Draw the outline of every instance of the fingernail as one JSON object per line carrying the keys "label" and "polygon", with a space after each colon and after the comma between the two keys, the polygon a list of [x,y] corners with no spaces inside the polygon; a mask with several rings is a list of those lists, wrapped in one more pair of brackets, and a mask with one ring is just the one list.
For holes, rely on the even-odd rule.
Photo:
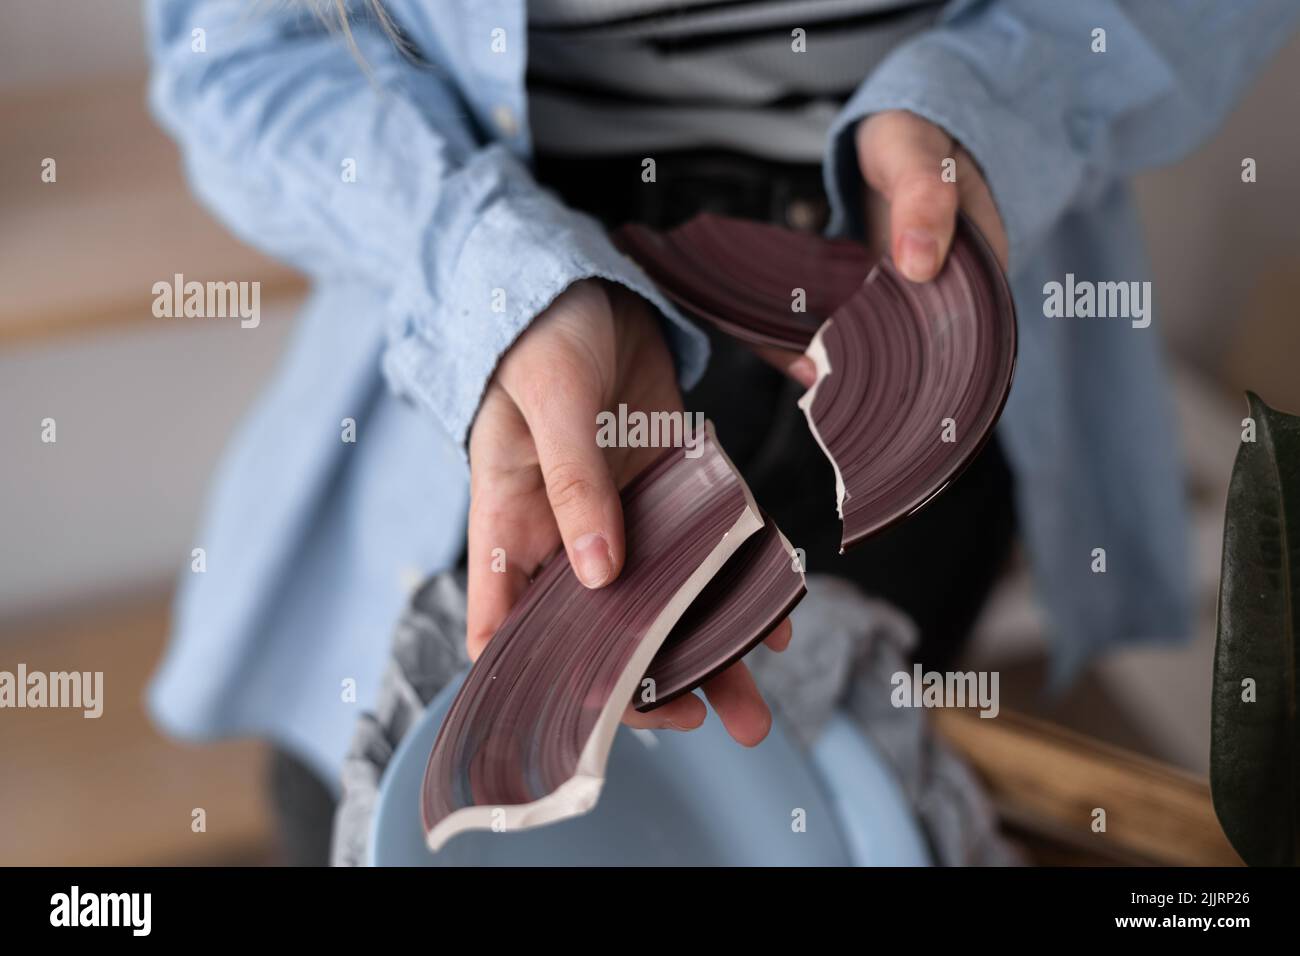
{"label": "fingernail", "polygon": [[902,235],[900,243],[900,253],[898,265],[905,277],[912,281],[917,282],[928,280],[938,269],[938,242],[931,236],[918,230],[908,230]]}
{"label": "fingernail", "polygon": [[594,532],[585,534],[576,540],[574,547],[575,570],[581,582],[588,588],[599,588],[609,579],[612,569],[612,563],[609,547],[603,535]]}

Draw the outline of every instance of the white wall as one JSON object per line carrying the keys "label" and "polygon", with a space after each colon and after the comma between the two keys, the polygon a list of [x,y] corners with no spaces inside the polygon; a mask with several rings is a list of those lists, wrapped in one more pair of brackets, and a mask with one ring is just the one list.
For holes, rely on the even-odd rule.
{"label": "white wall", "polygon": [[[5,351],[0,362],[0,618],[29,614],[64,605],[160,585],[186,565],[203,495],[220,452],[232,430],[271,371],[290,327],[288,307],[265,309],[257,329],[240,329],[238,322],[219,319],[178,319]],[[55,419],[57,442],[41,443],[41,421]]]}
{"label": "white wall", "polygon": [[[1153,262],[1157,314],[1177,351],[1216,373],[1253,289],[1275,285],[1276,276],[1300,271],[1300,123],[1296,123],[1300,78],[1300,36],[1294,37],[1269,66],[1220,131],[1191,157],[1172,167],[1144,174],[1138,181],[1138,197]],[[1257,159],[1259,180],[1254,186],[1241,183],[1241,161],[1245,156]]]}

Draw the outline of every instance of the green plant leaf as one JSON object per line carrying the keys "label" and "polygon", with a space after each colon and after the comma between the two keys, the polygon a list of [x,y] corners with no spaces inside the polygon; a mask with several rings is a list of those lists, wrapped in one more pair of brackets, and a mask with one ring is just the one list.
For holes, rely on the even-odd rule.
{"label": "green plant leaf", "polygon": [[1236,457],[1228,493],[1224,537],[1212,706],[1211,785],[1215,810],[1226,835],[1243,860],[1252,865],[1294,865],[1300,862],[1300,724],[1297,713],[1298,614],[1300,610],[1300,418],[1273,410],[1252,392],[1247,394],[1256,441],[1243,441]]}

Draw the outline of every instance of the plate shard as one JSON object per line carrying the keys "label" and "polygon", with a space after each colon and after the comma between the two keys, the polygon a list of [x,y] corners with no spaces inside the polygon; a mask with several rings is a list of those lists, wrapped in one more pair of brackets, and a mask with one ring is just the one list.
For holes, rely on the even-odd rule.
{"label": "plate shard", "polygon": [[746,344],[803,351],[821,323],[864,282],[872,263],[861,245],[850,240],[824,238],[763,223],[704,213],[665,233],[635,223],[622,226],[611,235],[616,246],[639,264],[670,300],[690,316],[712,324]]}
{"label": "plate shard", "polygon": [[[748,540],[757,534],[760,547],[733,571],[735,583],[744,585],[752,567],[772,576],[771,560],[777,548],[789,548],[770,521],[765,521],[745,484],[719,446],[710,423],[698,458],[688,458],[678,449],[667,450],[622,492],[628,551],[623,571],[615,583],[593,592],[580,585],[561,551],[544,565],[470,671],[443,724],[426,768],[421,803],[428,846],[434,850],[465,829],[521,830],[587,812],[598,799],[609,750],[623,714],[655,656],[679,619]],[[683,676],[701,666],[696,656],[669,653],[665,681],[684,692],[695,685]],[[708,641],[713,653],[742,654],[777,622],[772,620],[758,637],[729,635]],[[714,620],[704,609],[696,612],[706,621]]]}
{"label": "plate shard", "polygon": [[944,489],[974,458],[992,433],[1009,393],[1016,355],[1016,331],[1012,298],[991,251],[973,229],[962,223],[944,267],[934,281],[916,284],[902,277],[889,259],[881,260],[868,279],[819,329],[806,352],[818,370],[817,380],[799,401],[813,434],[835,468],[838,508],[843,524],[841,553],[920,509]]}
{"label": "plate shard", "polygon": [[745,656],[783,621],[806,594],[802,560],[769,515],[763,514],[764,526],[744,542],[685,612],[657,653],[645,678],[652,681],[653,696],[647,699],[644,685],[633,700],[638,711],[648,712],[698,687]]}

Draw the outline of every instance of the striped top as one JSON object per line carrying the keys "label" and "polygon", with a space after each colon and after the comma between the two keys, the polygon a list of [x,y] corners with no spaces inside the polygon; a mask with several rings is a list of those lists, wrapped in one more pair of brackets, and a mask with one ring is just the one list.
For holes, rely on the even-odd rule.
{"label": "striped top", "polygon": [[695,148],[730,149],[775,160],[819,163],[829,126],[839,107],[896,44],[932,23],[943,4],[932,0],[529,0],[529,104],[534,143],[543,154],[595,155]]}

